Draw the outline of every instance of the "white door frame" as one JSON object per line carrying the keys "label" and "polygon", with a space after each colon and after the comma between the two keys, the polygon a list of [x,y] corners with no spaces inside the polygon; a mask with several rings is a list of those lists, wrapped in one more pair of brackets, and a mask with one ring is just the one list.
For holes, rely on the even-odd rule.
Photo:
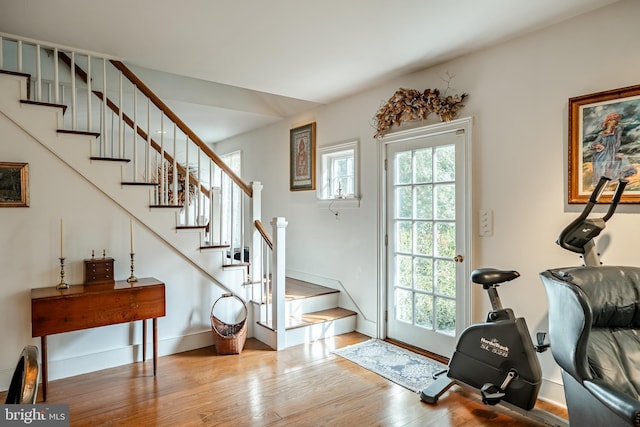
{"label": "white door frame", "polygon": [[472,116],[451,121],[404,130],[396,131],[384,136],[379,142],[378,153],[379,164],[378,169],[379,178],[378,183],[378,263],[377,274],[378,290],[377,313],[377,338],[383,339],[387,337],[387,321],[386,317],[387,299],[387,251],[388,247],[386,243],[387,229],[387,196],[386,185],[387,175],[385,166],[386,158],[386,145],[453,131],[460,128],[466,135],[465,163],[466,163],[464,182],[466,190],[465,199],[465,247],[463,252],[465,259],[463,263],[467,283],[464,287],[464,293],[461,298],[464,304],[462,308],[463,322],[456,325],[456,337],[471,321],[471,289],[469,279],[473,259],[472,252],[473,223],[472,194],[472,129],[473,121]]}

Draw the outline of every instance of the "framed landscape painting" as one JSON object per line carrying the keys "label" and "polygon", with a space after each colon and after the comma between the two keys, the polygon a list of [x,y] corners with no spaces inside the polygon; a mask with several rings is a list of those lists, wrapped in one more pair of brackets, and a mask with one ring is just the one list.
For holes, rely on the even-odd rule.
{"label": "framed landscape painting", "polygon": [[601,175],[610,178],[611,182],[603,194],[601,201],[609,202],[619,179],[626,179],[628,183],[620,203],[640,203],[640,86],[632,86],[613,90],[576,97],[569,99],[569,136],[568,203],[586,203]]}
{"label": "framed landscape painting", "polygon": [[29,207],[28,186],[28,163],[18,163],[0,162],[0,207]]}

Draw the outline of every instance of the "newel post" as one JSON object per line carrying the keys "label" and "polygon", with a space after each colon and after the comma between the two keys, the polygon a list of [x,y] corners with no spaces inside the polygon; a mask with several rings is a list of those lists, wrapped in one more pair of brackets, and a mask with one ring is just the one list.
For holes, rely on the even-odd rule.
{"label": "newel post", "polygon": [[252,196],[250,206],[251,228],[252,232],[250,253],[251,255],[251,266],[250,273],[251,277],[248,277],[247,280],[252,283],[261,283],[263,271],[262,260],[262,237],[254,224],[256,220],[261,221],[261,192],[264,186],[258,181],[251,182],[252,190]]}
{"label": "newel post", "polygon": [[286,229],[288,222],[282,217],[275,217],[271,223],[273,230],[273,256],[272,261],[273,265],[272,278],[272,310],[273,328],[276,332],[276,350],[284,349],[286,345],[285,302],[285,271],[286,267],[285,263],[286,251]]}

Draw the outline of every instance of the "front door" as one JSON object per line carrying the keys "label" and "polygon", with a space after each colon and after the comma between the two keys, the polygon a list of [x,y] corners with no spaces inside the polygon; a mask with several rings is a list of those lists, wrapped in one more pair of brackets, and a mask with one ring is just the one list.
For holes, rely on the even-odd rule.
{"label": "front door", "polygon": [[409,131],[405,134],[393,135],[383,140],[386,145],[386,198],[387,336],[443,356],[449,357],[453,352],[457,336],[468,322],[468,255],[467,223],[469,215],[467,209],[467,150],[470,121],[458,121]]}

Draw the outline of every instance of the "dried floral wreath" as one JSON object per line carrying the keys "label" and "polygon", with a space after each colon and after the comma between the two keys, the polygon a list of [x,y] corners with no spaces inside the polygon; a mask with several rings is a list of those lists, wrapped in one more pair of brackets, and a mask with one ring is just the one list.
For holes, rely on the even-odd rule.
{"label": "dried floral wreath", "polygon": [[423,93],[417,90],[400,88],[378,111],[375,117],[376,133],[374,137],[378,139],[382,138],[389,129],[396,125],[401,125],[403,122],[427,119],[430,113],[436,113],[442,121],[450,121],[454,119],[460,109],[464,106],[462,102],[468,95],[467,93],[451,96],[441,97],[439,89],[426,89]]}

